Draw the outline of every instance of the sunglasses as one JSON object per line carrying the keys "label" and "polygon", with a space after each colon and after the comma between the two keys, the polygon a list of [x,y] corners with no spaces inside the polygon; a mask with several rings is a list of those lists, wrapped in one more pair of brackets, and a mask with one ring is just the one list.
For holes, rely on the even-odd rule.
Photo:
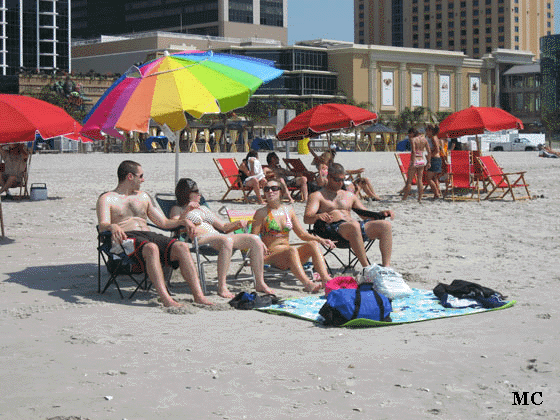
{"label": "sunglasses", "polygon": [[142,179],[143,179],[144,175],[143,173],[139,175],[137,174],[133,174],[134,176],[139,178]]}
{"label": "sunglasses", "polygon": [[200,194],[198,189],[194,190],[190,190],[192,191],[189,193]]}
{"label": "sunglasses", "polygon": [[281,189],[281,187],[279,186],[265,186],[263,189],[264,192],[276,191],[280,191]]}
{"label": "sunglasses", "polygon": [[346,177],[337,177],[331,176],[331,180],[332,179],[336,182],[344,182],[345,178]]}

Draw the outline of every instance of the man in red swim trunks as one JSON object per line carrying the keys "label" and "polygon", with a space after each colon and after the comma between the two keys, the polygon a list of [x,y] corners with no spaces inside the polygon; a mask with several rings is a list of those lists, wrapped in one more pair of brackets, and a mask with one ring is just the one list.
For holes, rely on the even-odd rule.
{"label": "man in red swim trunks", "polygon": [[151,232],[147,224],[148,218],[158,227],[169,229],[185,226],[190,232],[195,226],[185,218],[173,220],[167,218],[159,208],[155,206],[151,198],[146,192],[140,191],[140,187],[144,180],[144,173],[140,164],[128,160],[122,162],[119,166],[117,172],[119,182],[115,189],[101,195],[98,200],[96,208],[100,231],[110,231],[112,235],[112,242],[121,244],[126,239],[134,239],[135,252],[131,255],[142,265],[160,297],[164,306],[182,306],[170,296],[164,283],[163,266],[178,260],[181,273],[191,289],[195,303],[212,304],[203,294],[197,272],[187,244],[157,233]]}

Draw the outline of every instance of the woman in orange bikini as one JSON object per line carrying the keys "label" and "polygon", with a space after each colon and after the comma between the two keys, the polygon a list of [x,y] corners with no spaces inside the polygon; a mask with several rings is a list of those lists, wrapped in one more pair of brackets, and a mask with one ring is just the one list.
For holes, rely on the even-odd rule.
{"label": "woman in orange bikini", "polygon": [[[331,248],[335,246],[333,242],[310,234],[303,228],[292,207],[286,206],[281,203],[282,185],[276,178],[269,180],[263,189],[267,203],[266,207],[261,208],[256,211],[252,225],[252,234],[261,235],[262,240],[268,249],[268,253],[265,257],[265,262],[270,264],[280,269],[290,269],[295,276],[304,284],[304,291],[316,294],[331,278],[328,273],[326,265],[320,249],[319,243]],[[314,283],[313,279],[309,279],[304,270],[302,264],[311,258],[321,283]],[[289,245],[289,234],[291,230],[302,240],[307,243],[296,247]]]}
{"label": "woman in orange bikini", "polygon": [[408,171],[407,182],[405,187],[403,190],[403,195],[402,200],[406,200],[410,192],[413,181],[416,177],[418,190],[418,201],[420,202],[422,198],[424,188],[423,183],[423,173],[427,163],[425,155],[430,155],[430,147],[425,137],[420,135],[418,131],[414,128],[408,130],[408,135],[411,147],[411,162]]}

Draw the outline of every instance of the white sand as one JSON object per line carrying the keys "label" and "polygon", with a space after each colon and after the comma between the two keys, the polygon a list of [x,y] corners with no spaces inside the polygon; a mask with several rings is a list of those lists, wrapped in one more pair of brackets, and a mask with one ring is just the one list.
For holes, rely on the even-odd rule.
{"label": "white sand", "polygon": [[[169,154],[103,155],[34,155],[29,182],[46,182],[49,201],[3,201],[7,238],[0,242],[0,333],[1,337],[0,419],[37,419],[75,417],[86,419],[335,419],[509,419],[560,418],[559,302],[560,268],[559,257],[560,159],[539,159],[535,153],[496,153],[499,163],[509,171],[526,170],[531,193],[540,198],[522,202],[417,202],[412,198],[403,204],[396,193],[404,184],[392,153],[340,153],[336,160],[350,168],[363,167],[386,202],[370,205],[374,209],[395,209],[393,267],[403,273],[413,287],[431,289],[438,283],[461,279],[479,282],[519,301],[513,308],[491,313],[384,328],[359,330],[321,328],[305,321],[253,311],[233,311],[215,293],[215,284],[210,284],[211,299],[219,304],[212,310],[194,306],[187,287],[175,273],[173,291],[187,309],[174,313],[159,306],[153,293],[138,293],[136,300],[121,300],[113,287],[104,295],[97,294],[97,270],[95,201],[99,194],[116,186],[116,168],[122,159],[130,158],[143,164],[146,176],[145,190],[151,193],[172,191],[175,158]],[[212,162],[213,154],[181,154],[181,175],[195,178],[215,211],[226,188]],[[282,297],[302,295],[300,286],[294,281],[270,284]],[[515,406],[513,392],[541,393],[530,406]],[[251,283],[231,283],[232,292],[246,289]],[[380,261],[377,246],[370,253],[371,261]],[[296,204],[297,213],[303,214],[303,204]],[[312,158],[302,157],[308,166]],[[236,202],[232,207],[248,208]]]}

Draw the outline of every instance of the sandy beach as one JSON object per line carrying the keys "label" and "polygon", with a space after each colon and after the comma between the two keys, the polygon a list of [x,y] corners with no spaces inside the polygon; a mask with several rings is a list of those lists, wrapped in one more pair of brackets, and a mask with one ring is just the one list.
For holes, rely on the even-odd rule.
{"label": "sandy beach", "polygon": [[[496,159],[507,172],[524,171],[534,200],[467,202],[401,200],[402,178],[392,153],[339,153],[336,160],[350,169],[364,167],[382,201],[367,205],[373,210],[394,209],[392,266],[414,287],[431,290],[439,283],[463,278],[492,288],[518,302],[513,308],[481,314],[380,328],[362,329],[325,328],[298,319],[259,312],[233,310],[216,294],[215,271],[207,270],[212,309],[193,304],[190,292],[178,273],[174,273],[172,291],[185,308],[176,311],[161,307],[154,292],[137,294],[133,300],[121,300],[114,286],[103,295],[97,294],[96,198],[116,186],[116,168],[124,158],[139,161],[145,172],[144,190],[152,194],[174,190],[174,154],[46,154],[33,156],[29,183],[47,183],[48,201],[2,201],[7,237],[0,241],[0,365],[0,419],[295,419],[560,419],[560,328],[558,304],[560,297],[560,159],[540,159],[535,152],[495,152]],[[225,186],[211,159],[226,154],[185,154],[180,155],[180,175],[197,180],[212,209],[218,211]],[[301,284],[292,279],[269,283],[279,297],[303,296]],[[229,283],[232,291],[251,290],[252,283],[246,279]],[[381,261],[376,244],[368,254],[372,263]],[[515,393],[528,395],[527,405],[515,404]],[[259,208],[228,201],[229,208]],[[296,203],[295,210],[302,217],[305,205]],[[233,275],[239,263],[234,261],[229,274]],[[309,168],[311,156],[301,156]]]}

